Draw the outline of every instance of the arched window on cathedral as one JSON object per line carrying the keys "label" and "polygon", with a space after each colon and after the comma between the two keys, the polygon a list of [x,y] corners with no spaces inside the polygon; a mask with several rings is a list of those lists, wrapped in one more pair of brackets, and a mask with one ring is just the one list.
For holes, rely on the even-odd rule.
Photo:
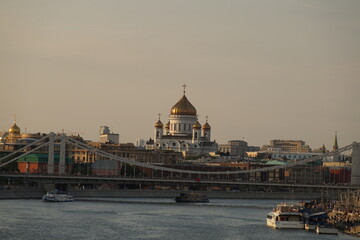
{"label": "arched window on cathedral", "polygon": [[199,138],[198,137],[197,135],[198,135],[196,131],[195,134],[195,138]]}

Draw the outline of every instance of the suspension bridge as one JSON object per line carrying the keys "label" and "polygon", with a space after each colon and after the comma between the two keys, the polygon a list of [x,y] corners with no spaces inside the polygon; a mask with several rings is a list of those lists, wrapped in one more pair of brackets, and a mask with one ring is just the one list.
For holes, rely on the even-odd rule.
{"label": "suspension bridge", "polygon": [[[136,161],[115,155],[105,151],[98,149],[64,134],[59,134],[49,133],[49,134],[1,158],[0,157],[0,178],[10,181],[21,180],[31,182],[59,184],[128,184],[139,185],[184,186],[196,186],[203,189],[214,187],[219,187],[228,189],[249,190],[262,191],[268,189],[279,191],[318,191],[326,189],[331,189],[335,191],[339,191],[359,189],[360,177],[359,157],[360,143],[355,142],[339,149],[335,151],[325,153],[321,155],[301,160],[291,162],[287,164],[251,169],[243,169],[235,168],[225,171],[218,170],[210,171],[204,171],[176,168]],[[67,149],[71,146],[88,151],[109,160],[114,160],[120,162],[125,169],[123,176],[108,176],[104,177],[91,175],[85,176],[70,175],[66,170],[65,161]],[[356,149],[355,160],[353,155],[353,160],[352,179],[351,184],[334,184],[328,174],[322,172],[321,162],[325,159],[336,156],[346,151],[354,150]],[[48,153],[47,166],[47,172],[40,174],[24,174],[4,173],[1,169],[6,166],[31,153],[35,153],[39,151]],[[59,152],[59,162],[55,164],[54,158],[55,152]],[[132,166],[133,172],[126,171],[126,166]],[[135,173],[137,168],[141,173],[141,175]],[[145,177],[144,172],[151,172]]]}

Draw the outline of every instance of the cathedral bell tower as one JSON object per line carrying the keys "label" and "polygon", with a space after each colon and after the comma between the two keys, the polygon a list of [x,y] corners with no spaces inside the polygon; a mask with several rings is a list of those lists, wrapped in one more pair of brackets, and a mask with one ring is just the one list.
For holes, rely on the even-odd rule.
{"label": "cathedral bell tower", "polygon": [[211,127],[208,123],[208,116],[206,116],[206,122],[202,127],[202,134],[205,141],[210,141],[211,137]]}
{"label": "cathedral bell tower", "polygon": [[163,135],[163,128],[164,126],[160,119],[160,113],[159,115],[159,119],[155,124],[155,133],[154,138],[155,142],[157,142],[161,140]]}
{"label": "cathedral bell tower", "polygon": [[201,138],[201,124],[197,121],[193,126],[192,141],[192,143],[196,143],[200,142]]}

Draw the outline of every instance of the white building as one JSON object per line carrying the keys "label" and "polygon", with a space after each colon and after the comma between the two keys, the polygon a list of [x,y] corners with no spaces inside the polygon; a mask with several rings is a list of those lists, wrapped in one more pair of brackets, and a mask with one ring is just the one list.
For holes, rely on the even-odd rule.
{"label": "white building", "polygon": [[110,128],[107,126],[100,126],[99,133],[99,142],[104,143],[119,144],[119,134],[114,133],[110,133]]}
{"label": "white building", "polygon": [[217,143],[215,141],[211,141],[211,127],[206,119],[206,124],[202,125],[198,122],[197,111],[187,98],[184,89],[184,94],[180,100],[171,108],[168,123],[164,126],[160,119],[156,122],[155,126],[154,141],[147,141],[146,148],[149,149],[156,149],[171,150],[181,152],[185,155],[196,155],[207,154],[211,152],[216,152],[218,147]]}
{"label": "white building", "polygon": [[145,148],[146,141],[143,139],[137,139],[135,142],[135,146],[141,148]]}

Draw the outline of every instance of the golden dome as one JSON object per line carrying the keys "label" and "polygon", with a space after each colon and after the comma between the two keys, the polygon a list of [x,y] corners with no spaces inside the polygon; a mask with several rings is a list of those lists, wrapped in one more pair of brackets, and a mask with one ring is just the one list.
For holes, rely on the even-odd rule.
{"label": "golden dome", "polygon": [[166,129],[170,129],[170,122],[168,122],[165,126]]}
{"label": "golden dome", "polygon": [[201,128],[201,124],[197,121],[194,125],[193,123],[193,128],[196,129],[200,129]]}
{"label": "golden dome", "polygon": [[163,124],[159,119],[158,122],[155,123],[155,127],[158,128],[163,128]]}
{"label": "golden dome", "polygon": [[16,124],[16,122],[14,122],[13,126],[9,129],[9,133],[20,134],[20,129]]}
{"label": "golden dome", "polygon": [[211,127],[208,123],[207,121],[203,126],[203,127],[201,128],[210,130],[211,128]]}
{"label": "golden dome", "polygon": [[182,98],[171,108],[170,114],[173,115],[191,115],[196,116],[197,113],[196,108],[192,105],[184,94]]}

